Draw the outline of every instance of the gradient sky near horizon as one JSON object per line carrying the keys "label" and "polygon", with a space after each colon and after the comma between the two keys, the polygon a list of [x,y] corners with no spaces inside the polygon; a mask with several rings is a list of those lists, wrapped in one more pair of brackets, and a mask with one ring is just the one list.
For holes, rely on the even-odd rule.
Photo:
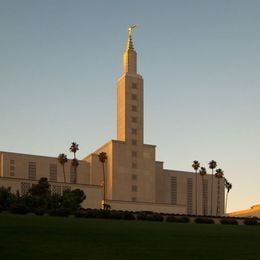
{"label": "gradient sky near horizon", "polygon": [[164,162],[164,168],[191,171],[192,160],[199,160],[204,167],[213,158],[223,170],[226,177],[233,185],[229,199],[229,211],[244,209],[256,204],[260,204],[260,71],[260,0],[252,0],[203,0],[156,0],[109,0],[86,1],[80,0],[0,0],[0,111],[1,115],[0,132],[0,150],[20,153],[55,156],[63,152],[70,156],[68,149],[72,141],[76,141],[80,146],[79,159],[90,153],[109,140],[116,138],[116,82],[122,72],[122,55],[126,42],[128,25],[137,23],[138,27],[134,33],[134,42],[138,55],[138,72],[144,77],[145,99],[145,142],[157,145],[156,159]]}

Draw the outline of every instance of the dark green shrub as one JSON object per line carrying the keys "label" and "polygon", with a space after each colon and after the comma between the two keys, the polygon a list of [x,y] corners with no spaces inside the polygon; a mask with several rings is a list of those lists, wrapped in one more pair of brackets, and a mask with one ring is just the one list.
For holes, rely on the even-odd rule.
{"label": "dark green shrub", "polygon": [[153,213],[140,212],[137,214],[137,218],[138,220],[153,221],[163,221],[163,216],[157,213]]}
{"label": "dark green shrub", "polygon": [[65,190],[61,199],[61,207],[64,208],[68,208],[74,210],[78,209],[80,208],[80,204],[84,201],[86,197],[83,191],[79,189],[76,189],[71,191],[69,190]]}
{"label": "dark green shrub", "polygon": [[34,213],[39,216],[43,216],[45,214],[46,210],[43,208],[38,208],[34,210]]}
{"label": "dark green shrub", "polygon": [[257,218],[248,218],[244,220],[244,224],[247,225],[259,225],[258,220]]}
{"label": "dark green shrub", "polygon": [[20,202],[16,203],[15,203],[11,206],[10,211],[11,213],[16,214],[26,214],[32,211],[23,203],[18,203]]}
{"label": "dark green shrub", "polygon": [[214,224],[214,220],[211,218],[203,218],[197,217],[199,218],[195,218],[194,222],[198,224]]}
{"label": "dark green shrub", "polygon": [[109,215],[109,218],[112,219],[123,219],[124,217],[124,212],[118,211],[111,211]]}
{"label": "dark green shrub", "polygon": [[74,212],[74,216],[80,218],[84,218],[85,216],[85,211],[83,210],[78,210]]}
{"label": "dark green shrub", "polygon": [[133,213],[129,212],[125,211],[127,212],[124,212],[124,218],[122,219],[129,220],[135,220],[136,219]]}
{"label": "dark green shrub", "polygon": [[53,209],[49,211],[49,214],[52,216],[57,216],[66,217],[70,215],[71,214],[71,210],[66,208],[60,208],[58,209]]}
{"label": "dark green shrub", "polygon": [[171,216],[167,216],[166,221],[169,222],[184,223],[189,223],[190,221],[189,217],[182,216],[182,217]]}
{"label": "dark green shrub", "polygon": [[118,219],[131,220],[135,220],[135,218],[133,214],[127,211],[110,211],[110,213],[109,218],[112,219]]}
{"label": "dark green shrub", "polygon": [[5,209],[9,209],[14,202],[15,202],[16,198],[16,196],[15,195],[11,193],[11,189],[10,188],[0,187],[0,204],[3,210]]}
{"label": "dark green shrub", "polygon": [[223,218],[225,219],[221,219],[220,222],[222,224],[233,225],[237,225],[238,223],[236,219]]}

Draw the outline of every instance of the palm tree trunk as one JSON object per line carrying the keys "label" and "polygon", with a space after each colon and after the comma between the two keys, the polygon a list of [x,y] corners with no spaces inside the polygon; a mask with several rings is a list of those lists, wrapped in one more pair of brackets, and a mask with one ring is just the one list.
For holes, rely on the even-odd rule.
{"label": "palm tree trunk", "polygon": [[196,195],[195,200],[195,204],[196,214],[197,216],[197,194],[198,196],[197,191],[198,191],[197,182],[197,171],[195,172],[196,176],[196,184],[195,197]]}
{"label": "palm tree trunk", "polygon": [[105,203],[106,195],[106,187],[105,178],[105,174],[104,163],[102,163],[103,169],[103,180],[104,184],[103,185],[104,190],[103,199],[103,203]]}
{"label": "palm tree trunk", "polygon": [[220,202],[220,178],[218,178],[218,182],[217,195],[217,203],[216,216],[219,216],[220,214],[220,204],[219,206]]}
{"label": "palm tree trunk", "polygon": [[226,196],[225,209],[225,213],[227,213],[227,208],[228,198],[228,194],[229,192],[227,190]]}
{"label": "palm tree trunk", "polygon": [[213,214],[213,170],[212,168],[212,172],[211,185],[211,217]]}
{"label": "palm tree trunk", "polygon": [[206,201],[205,196],[205,187],[204,176],[202,176],[202,201],[203,215],[204,217],[206,215],[205,202]]}
{"label": "palm tree trunk", "polygon": [[65,169],[65,165],[63,163],[63,173],[64,181],[66,184],[66,180]]}

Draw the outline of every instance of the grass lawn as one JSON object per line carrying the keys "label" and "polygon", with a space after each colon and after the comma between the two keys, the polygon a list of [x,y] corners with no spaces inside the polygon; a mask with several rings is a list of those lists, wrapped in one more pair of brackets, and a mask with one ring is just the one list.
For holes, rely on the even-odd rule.
{"label": "grass lawn", "polygon": [[163,223],[136,221],[91,219],[68,218],[40,216],[24,216],[0,214],[0,259],[21,259],[34,260],[43,259],[47,260],[54,259],[157,259],[237,259],[260,259],[260,226],[238,226],[197,224]]}

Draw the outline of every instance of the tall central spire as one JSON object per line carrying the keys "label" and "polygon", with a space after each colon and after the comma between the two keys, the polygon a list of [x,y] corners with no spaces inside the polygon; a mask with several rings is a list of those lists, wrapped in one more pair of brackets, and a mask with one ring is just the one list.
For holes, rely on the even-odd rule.
{"label": "tall central spire", "polygon": [[125,52],[124,51],[123,60],[123,73],[127,73],[136,74],[137,72],[137,54],[135,50],[134,51],[134,46],[132,36],[133,30],[136,26],[134,24],[133,26],[129,26],[128,31],[128,39]]}
{"label": "tall central spire", "polygon": [[143,80],[141,75],[137,74],[137,54],[134,47],[132,36],[133,30],[136,26],[130,26],[128,29],[128,40],[126,45],[126,49],[123,56],[123,75],[119,79],[117,85],[117,139],[121,141],[125,141],[127,144],[131,145],[135,148],[143,144]]}

